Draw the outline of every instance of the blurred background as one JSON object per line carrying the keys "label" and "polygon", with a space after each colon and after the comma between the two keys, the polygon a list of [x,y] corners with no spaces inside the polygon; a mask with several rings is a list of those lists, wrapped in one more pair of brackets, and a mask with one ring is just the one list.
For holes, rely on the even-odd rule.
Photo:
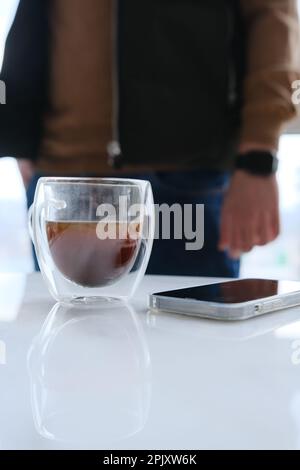
{"label": "blurred background", "polygon": [[[242,264],[242,276],[252,276],[300,279],[300,123],[295,122],[281,139],[280,150],[280,162],[279,179],[281,195],[282,233],[278,240],[267,247],[256,249],[248,255],[244,256]],[[31,249],[28,234],[25,195],[20,175],[15,160],[8,157],[0,160],[0,272],[30,272],[34,269],[31,257]],[[5,38],[12,22],[18,5],[18,0],[0,0],[0,68],[2,62]]]}

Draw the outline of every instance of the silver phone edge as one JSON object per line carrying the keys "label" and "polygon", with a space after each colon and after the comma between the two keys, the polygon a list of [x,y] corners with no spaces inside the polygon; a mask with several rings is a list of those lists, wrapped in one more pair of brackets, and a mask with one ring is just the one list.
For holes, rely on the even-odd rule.
{"label": "silver phone edge", "polygon": [[182,299],[177,299],[170,297],[164,297],[153,294],[149,296],[149,308],[154,311],[193,316],[206,319],[211,319],[221,321],[241,321],[246,320],[289,308],[300,306],[300,291],[290,293],[238,304],[228,304],[224,305],[211,302],[205,302]]}

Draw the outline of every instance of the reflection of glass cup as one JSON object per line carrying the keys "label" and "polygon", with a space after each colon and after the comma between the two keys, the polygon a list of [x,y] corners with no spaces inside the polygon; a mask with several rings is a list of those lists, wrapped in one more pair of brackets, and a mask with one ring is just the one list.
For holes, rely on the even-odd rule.
{"label": "reflection of glass cup", "polygon": [[154,234],[154,207],[151,186],[148,182],[139,180],[75,178],[40,178],[37,188],[34,203],[30,212],[31,232],[42,274],[51,292],[56,300],[65,302],[80,301],[93,301],[107,298],[128,299],[133,295],[146,270],[151,252]]}
{"label": "reflection of glass cup", "polygon": [[39,434],[46,438],[64,443],[73,444],[83,448],[106,447],[141,431],[145,424],[149,413],[151,386],[150,357],[142,328],[136,315],[129,306],[117,306],[111,303],[108,309],[103,309],[100,315],[96,308],[81,309],[77,306],[70,308],[57,304],[49,314],[38,336],[33,342],[28,355],[28,365],[31,382],[32,409],[35,425]]}

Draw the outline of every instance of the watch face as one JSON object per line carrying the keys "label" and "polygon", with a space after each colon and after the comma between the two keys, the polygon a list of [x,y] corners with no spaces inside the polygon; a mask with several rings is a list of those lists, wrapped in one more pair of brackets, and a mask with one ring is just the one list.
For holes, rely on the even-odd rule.
{"label": "watch face", "polygon": [[270,152],[262,151],[252,151],[238,156],[236,162],[236,169],[241,169],[256,175],[267,176],[272,174],[276,172],[278,168],[278,161],[277,157]]}

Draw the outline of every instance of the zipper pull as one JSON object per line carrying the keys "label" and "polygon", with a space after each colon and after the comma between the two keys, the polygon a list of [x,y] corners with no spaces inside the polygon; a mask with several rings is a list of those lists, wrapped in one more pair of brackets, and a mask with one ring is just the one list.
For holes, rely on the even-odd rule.
{"label": "zipper pull", "polygon": [[108,144],[107,148],[108,156],[108,163],[112,168],[117,169],[121,169],[123,165],[123,158],[120,145],[118,141],[113,141]]}

